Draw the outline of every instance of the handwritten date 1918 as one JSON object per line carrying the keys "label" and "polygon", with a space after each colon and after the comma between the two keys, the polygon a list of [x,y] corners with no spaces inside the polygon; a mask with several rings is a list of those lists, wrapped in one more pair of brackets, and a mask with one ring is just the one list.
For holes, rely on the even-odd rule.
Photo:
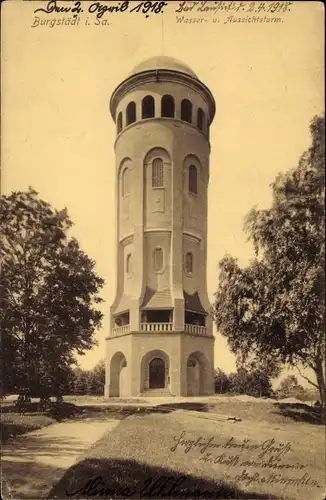
{"label": "handwritten date 1918", "polygon": [[150,13],[148,12],[155,13],[163,13],[163,9],[167,4],[168,3],[163,1],[159,2],[145,1],[146,2],[141,2],[136,6],[132,9],[131,8],[130,12],[141,12],[145,14]]}
{"label": "handwritten date 1918", "polygon": [[[163,8],[167,5],[167,2],[161,1],[146,1],[140,2],[132,8],[129,1],[122,1],[124,2],[119,2],[115,5],[110,4],[106,5],[99,2],[94,2],[89,6],[88,11],[90,13],[96,13],[96,17],[99,18],[107,13],[130,12],[139,12],[145,14],[147,18],[149,13],[156,14],[163,13]],[[69,7],[65,6],[60,6],[56,0],[50,0],[47,4],[45,8],[39,8],[34,11],[34,13],[39,12],[43,12],[47,14],[56,13],[66,13],[70,12],[76,15],[83,12],[80,1],[74,2],[73,6]]]}

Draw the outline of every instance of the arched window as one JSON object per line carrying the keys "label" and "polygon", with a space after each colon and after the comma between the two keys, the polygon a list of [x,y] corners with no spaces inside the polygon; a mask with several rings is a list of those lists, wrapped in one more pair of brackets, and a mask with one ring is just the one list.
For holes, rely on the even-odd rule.
{"label": "arched window", "polygon": [[204,111],[200,108],[198,108],[197,115],[197,127],[201,130],[203,130],[204,126],[204,117],[205,119]]}
{"label": "arched window", "polygon": [[131,274],[132,270],[132,257],[131,253],[129,253],[126,258],[126,274],[129,275]]}
{"label": "arched window", "polygon": [[175,114],[175,107],[174,98],[170,95],[165,95],[162,97],[161,106],[161,116],[164,117],[170,117],[174,118]]}
{"label": "arched window", "polygon": [[129,172],[128,168],[125,168],[123,171],[122,176],[121,189],[122,193],[122,197],[129,195]]}
{"label": "arched window", "polygon": [[163,267],[163,252],[162,248],[155,248],[154,253],[154,270],[157,272],[161,271]]}
{"label": "arched window", "polygon": [[191,123],[192,121],[192,103],[187,99],[183,99],[181,103],[181,120]]}
{"label": "arched window", "polygon": [[122,113],[121,111],[118,115],[117,122],[117,133],[119,134],[122,130]]}
{"label": "arched window", "polygon": [[163,160],[160,158],[156,158],[153,160],[152,167],[152,187],[163,187],[164,183],[163,172]]}
{"label": "arched window", "polygon": [[136,121],[136,105],[133,101],[129,103],[126,110],[126,126],[127,126]]}
{"label": "arched window", "polygon": [[197,194],[197,169],[195,165],[190,165],[188,172],[188,189],[190,193]]}
{"label": "arched window", "polygon": [[193,255],[191,252],[187,252],[185,258],[185,269],[187,274],[190,275],[193,273]]}
{"label": "arched window", "polygon": [[151,96],[146,96],[142,101],[142,119],[150,118],[155,116],[155,107],[154,98]]}

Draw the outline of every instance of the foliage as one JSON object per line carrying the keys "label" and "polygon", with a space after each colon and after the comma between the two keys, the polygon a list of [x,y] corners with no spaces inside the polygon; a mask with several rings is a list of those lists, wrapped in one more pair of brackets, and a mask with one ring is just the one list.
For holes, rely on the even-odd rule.
{"label": "foliage", "polygon": [[316,375],[317,384],[306,377],[309,382],[319,389],[321,400],[325,402],[325,380],[323,370],[325,354],[324,319],[324,264],[325,256],[324,233],[324,203],[325,193],[324,180],[325,176],[324,167],[325,150],[324,139],[324,117],[314,117],[311,123],[312,145],[301,157],[298,166],[285,174],[279,174],[272,185],[273,199],[271,208],[264,210],[253,208],[246,218],[245,228],[255,248],[257,258],[244,269],[240,268],[235,258],[227,255],[219,264],[220,270],[219,285],[215,300],[214,315],[217,328],[227,338],[230,348],[238,357],[240,364],[246,362],[248,358],[263,360],[269,357],[275,365],[281,363],[312,368]]}
{"label": "foliage", "polygon": [[255,369],[251,371],[243,367],[238,369],[236,373],[226,374],[220,369],[215,369],[215,376],[214,380],[215,384],[215,393],[228,393],[245,394],[258,397],[268,397],[273,395],[273,393],[270,378],[267,372],[259,369]]}
{"label": "foliage", "polygon": [[240,368],[237,372],[230,375],[229,380],[230,392],[251,395],[251,396],[268,397],[273,393],[270,380],[267,374],[259,370],[257,370],[250,372],[244,368]]}
{"label": "foliage", "polygon": [[279,387],[276,392],[276,396],[280,399],[290,398],[290,397],[302,400],[306,399],[306,392],[304,388],[298,382],[297,376],[290,375],[281,382]]}
{"label": "foliage", "polygon": [[103,300],[97,295],[104,282],[94,271],[95,264],[80,248],[75,238],[68,238],[67,233],[72,224],[66,210],[57,211],[47,203],[40,199],[35,191],[30,188],[27,192],[14,192],[8,196],[3,196],[0,201],[0,249],[2,293],[2,305],[0,313],[0,319],[2,338],[2,393],[14,392],[23,387],[29,387],[36,397],[42,393],[53,392],[55,387],[67,390],[65,380],[69,373],[71,364],[75,362],[75,354],[83,354],[95,345],[94,333],[101,326],[102,313],[95,307]]}
{"label": "foliage", "polygon": [[78,395],[80,395],[87,394],[88,382],[87,372],[79,368],[75,370],[74,375],[73,394]]}
{"label": "foliage", "polygon": [[220,394],[229,392],[230,383],[229,382],[229,378],[227,374],[220,369],[219,368],[215,370],[214,380],[215,392]]}
{"label": "foliage", "polygon": [[104,360],[100,360],[97,364],[92,370],[83,370],[78,367],[74,371],[74,382],[73,387],[70,393],[77,395],[96,395],[103,396],[104,392],[105,376],[105,364]]}

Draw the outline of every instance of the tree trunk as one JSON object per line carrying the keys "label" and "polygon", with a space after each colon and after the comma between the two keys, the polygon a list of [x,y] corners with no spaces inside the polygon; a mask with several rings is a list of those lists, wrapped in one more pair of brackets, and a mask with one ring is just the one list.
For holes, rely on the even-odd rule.
{"label": "tree trunk", "polygon": [[322,360],[318,359],[315,364],[314,369],[316,376],[319,391],[320,395],[320,399],[322,407],[325,407],[325,380],[324,376]]}

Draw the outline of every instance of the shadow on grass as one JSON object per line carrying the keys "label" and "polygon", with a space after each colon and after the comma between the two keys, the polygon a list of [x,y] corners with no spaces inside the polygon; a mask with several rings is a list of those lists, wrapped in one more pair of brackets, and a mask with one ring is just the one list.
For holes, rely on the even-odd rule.
{"label": "shadow on grass", "polygon": [[1,470],[2,476],[2,498],[6,499],[21,498],[38,499],[43,497],[63,475],[65,469],[60,469],[34,461],[30,461],[26,460],[15,461],[7,460],[2,462]]}
{"label": "shadow on grass", "polygon": [[[2,452],[2,463],[4,464],[11,460],[14,455],[18,465],[25,460],[34,463],[44,463],[50,460],[62,457],[77,457],[88,449],[89,445],[82,442],[79,437],[70,437],[66,436],[62,437],[36,434],[25,436],[19,440],[11,441]],[[58,465],[61,466],[61,461]]]}
{"label": "shadow on grass", "polygon": [[28,410],[22,413],[20,413],[14,405],[1,408],[1,412],[3,416],[1,420],[1,438],[2,442],[6,442],[10,438],[35,430],[45,427],[56,422],[60,422],[67,419],[76,418],[76,416],[82,415],[82,411],[77,406],[67,403],[52,403],[50,408],[45,411],[39,411],[34,407],[35,403],[32,403]]}
{"label": "shadow on grass", "polygon": [[[0,413],[15,413],[19,412],[18,408],[15,405],[15,403],[8,403],[4,405],[1,405],[0,409]],[[40,414],[39,407],[39,403],[33,402],[32,403],[28,403],[28,409],[23,413],[36,413]]]}
{"label": "shadow on grass", "polygon": [[183,402],[181,403],[163,404],[156,407],[154,411],[161,412],[170,412],[176,410],[181,410],[179,409],[188,410],[202,412],[208,412],[209,408],[214,405],[198,402]]}
{"label": "shadow on grass", "polygon": [[80,412],[79,407],[71,403],[61,402],[52,402],[47,410],[40,410],[40,403],[36,402],[31,402],[33,403],[28,403],[23,412],[20,412],[18,407],[13,403],[0,406],[0,413],[4,414],[11,413],[18,413],[22,415],[29,415],[33,414],[38,415],[48,415],[54,418],[57,416],[60,418],[67,418],[74,414]]}
{"label": "shadow on grass", "polygon": [[[53,423],[69,420],[79,421],[90,419],[99,421],[109,419],[122,420],[137,412],[138,408],[134,406],[119,406],[119,405],[107,407],[91,406],[78,406],[71,403],[63,402],[55,402],[45,411],[41,412],[33,407],[30,410],[23,413],[19,413],[13,404],[1,409],[1,413],[4,414],[1,423],[1,441],[5,442],[10,438],[44,427]],[[140,409],[140,414],[147,414],[152,413],[152,409],[144,407]]]}
{"label": "shadow on grass", "polygon": [[275,403],[274,406],[277,410],[275,413],[283,416],[298,422],[309,423],[315,425],[325,425],[325,417],[321,408],[312,407],[307,405],[303,403]]}
{"label": "shadow on grass", "polygon": [[158,498],[181,498],[224,499],[228,498],[237,499],[270,499],[277,498],[270,495],[243,491],[224,482],[218,480],[214,481],[188,474],[183,474],[171,469],[146,465],[133,460],[86,459],[71,467],[49,493],[47,498],[51,499],[82,498],[86,499],[95,497],[124,499],[131,498],[153,499]]}

